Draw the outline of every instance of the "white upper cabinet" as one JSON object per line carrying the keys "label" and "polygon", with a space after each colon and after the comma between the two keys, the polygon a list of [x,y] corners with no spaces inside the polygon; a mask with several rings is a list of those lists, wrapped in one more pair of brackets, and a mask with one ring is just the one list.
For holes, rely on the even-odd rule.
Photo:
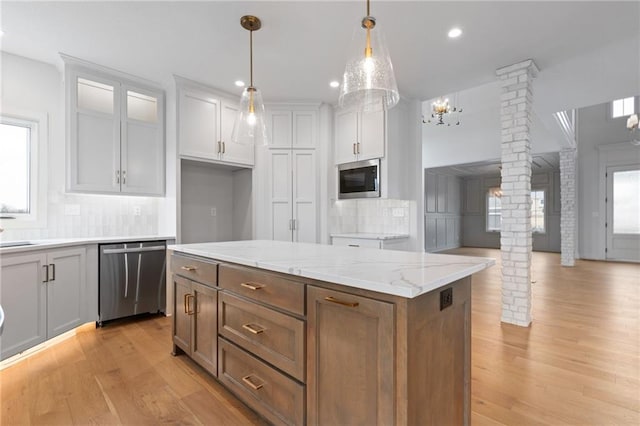
{"label": "white upper cabinet", "polygon": [[385,157],[385,115],[383,111],[368,113],[363,113],[354,111],[343,110],[336,112],[335,119],[335,163],[339,164],[362,160]]}
{"label": "white upper cabinet", "polygon": [[67,64],[66,72],[68,131],[68,151],[67,184],[69,191],[76,192],[151,195],[163,195],[165,179],[164,112],[164,94],[161,90],[132,83],[115,76],[110,76],[105,73]]}
{"label": "white upper cabinet", "polygon": [[179,152],[181,156],[191,158],[254,166],[254,146],[249,144],[236,143],[232,141],[232,132],[238,108],[237,104],[227,100],[203,88],[186,87],[179,87],[179,120],[178,124],[179,140]]}
{"label": "white upper cabinet", "polygon": [[270,146],[274,148],[315,148],[316,144],[318,116],[317,110],[282,110],[274,109],[267,112],[267,121],[269,130],[271,133]]}

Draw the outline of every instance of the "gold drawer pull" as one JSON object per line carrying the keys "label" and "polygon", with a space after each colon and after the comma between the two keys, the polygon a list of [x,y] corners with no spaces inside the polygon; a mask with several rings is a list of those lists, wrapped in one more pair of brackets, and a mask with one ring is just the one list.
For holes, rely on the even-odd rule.
{"label": "gold drawer pull", "polygon": [[265,285],[254,283],[248,283],[244,282],[240,284],[242,287],[247,288],[251,290],[259,290],[266,286]]}
{"label": "gold drawer pull", "polygon": [[349,307],[355,307],[359,306],[359,302],[348,302],[340,300],[330,296],[324,297],[326,301],[338,304]]}
{"label": "gold drawer pull", "polygon": [[262,333],[267,330],[267,329],[257,324],[249,323],[242,325],[242,328],[254,334],[258,334]]}
{"label": "gold drawer pull", "polygon": [[251,380],[252,376],[258,378],[253,373],[242,378],[242,381],[246,383],[248,386],[254,390],[258,390],[262,388],[264,386],[264,382],[258,383],[260,384],[256,384]]}
{"label": "gold drawer pull", "polygon": [[181,269],[187,271],[192,272],[198,269],[197,267],[193,266],[182,266]]}

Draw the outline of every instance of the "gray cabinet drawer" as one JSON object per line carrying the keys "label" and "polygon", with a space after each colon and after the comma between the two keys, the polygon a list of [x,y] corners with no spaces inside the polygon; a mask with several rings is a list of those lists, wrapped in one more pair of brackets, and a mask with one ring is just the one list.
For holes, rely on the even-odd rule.
{"label": "gray cabinet drawer", "polygon": [[286,310],[299,315],[304,315],[305,297],[305,286],[303,283],[285,279],[277,275],[268,273],[253,269],[240,266],[224,264],[220,264],[219,269],[219,286],[248,298]]}
{"label": "gray cabinet drawer", "polygon": [[219,296],[218,309],[219,333],[226,338],[299,380],[304,382],[305,360],[304,353],[305,323],[301,320],[259,305],[255,303],[243,300],[226,292],[221,292]]}
{"label": "gray cabinet drawer", "polygon": [[304,407],[304,386],[293,380],[223,339],[219,338],[218,346],[219,354],[219,378],[232,392],[260,414],[276,425],[303,425],[305,420]]}
{"label": "gray cabinet drawer", "polygon": [[171,271],[175,274],[182,276],[191,280],[207,284],[210,286],[217,286],[218,267],[217,263],[200,260],[190,257],[180,255],[175,253],[171,255]]}

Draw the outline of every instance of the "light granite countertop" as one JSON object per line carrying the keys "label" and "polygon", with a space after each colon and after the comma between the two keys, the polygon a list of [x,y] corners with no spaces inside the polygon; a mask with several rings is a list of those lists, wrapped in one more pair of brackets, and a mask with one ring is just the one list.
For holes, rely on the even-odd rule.
{"label": "light granite countertop", "polygon": [[359,248],[335,246],[329,245],[258,240],[171,245],[167,249],[183,253],[314,279],[408,298],[412,298],[431,291],[494,265],[495,259],[477,257],[383,250],[372,248]]}
{"label": "light granite countertop", "polygon": [[1,244],[26,243],[30,244],[4,247],[0,246],[0,254],[5,255],[9,254],[62,247],[93,244],[107,244],[114,243],[133,242],[171,240],[175,240],[175,236],[155,235],[149,235],[145,236],[125,236],[103,237],[71,238],[59,238],[53,239],[31,240],[9,241],[0,240]]}

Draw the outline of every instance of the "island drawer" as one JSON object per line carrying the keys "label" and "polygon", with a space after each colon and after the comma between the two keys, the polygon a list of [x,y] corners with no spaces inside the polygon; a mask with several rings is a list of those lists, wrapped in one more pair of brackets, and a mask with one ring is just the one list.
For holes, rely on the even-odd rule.
{"label": "island drawer", "polygon": [[240,266],[224,264],[220,264],[219,269],[219,285],[223,288],[251,299],[300,315],[304,315],[305,301],[305,286],[303,283],[285,279],[275,274],[272,274]]}
{"label": "island drawer", "polygon": [[304,351],[305,325],[303,321],[249,301],[245,301],[226,292],[220,292],[218,303],[218,313],[219,333],[226,338],[299,380],[304,381],[305,362]]}
{"label": "island drawer", "polygon": [[279,425],[304,425],[304,386],[281,373],[223,339],[218,339],[219,378],[229,389],[247,404],[274,424]]}
{"label": "island drawer", "polygon": [[218,267],[217,263],[200,260],[190,257],[180,255],[174,253],[171,257],[171,263],[170,268],[173,273],[182,276],[191,280],[199,282],[213,286],[217,286]]}

